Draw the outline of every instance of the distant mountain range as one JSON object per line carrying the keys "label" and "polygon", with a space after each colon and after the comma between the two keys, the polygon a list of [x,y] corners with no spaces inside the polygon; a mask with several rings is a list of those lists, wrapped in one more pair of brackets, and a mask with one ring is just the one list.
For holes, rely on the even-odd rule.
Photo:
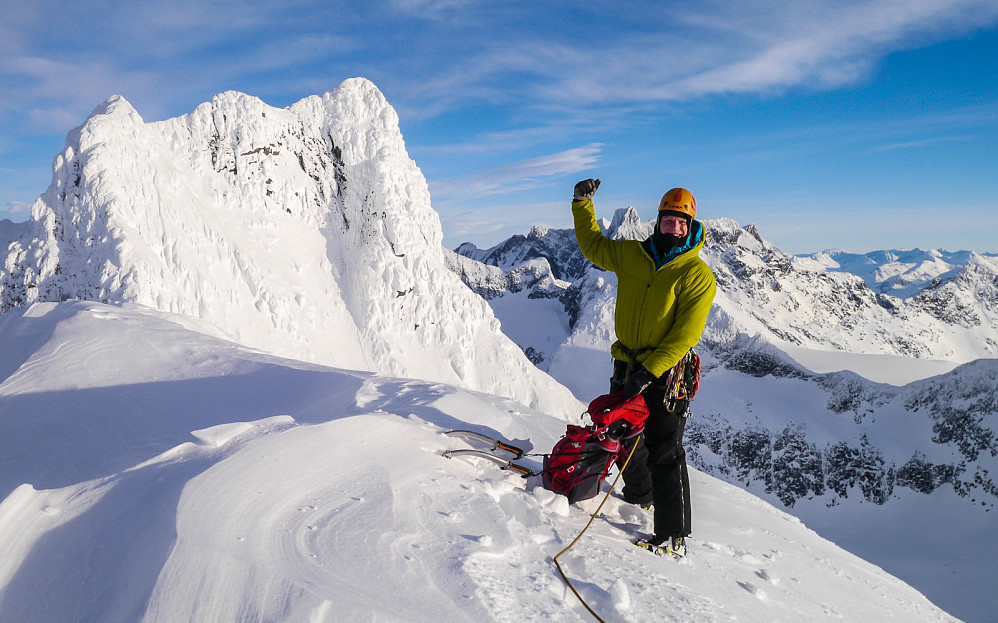
{"label": "distant mountain range", "polygon": [[808,255],[794,257],[801,267],[809,267],[813,270],[821,270],[851,273],[864,279],[870,288],[884,294],[891,294],[904,299],[917,295],[927,287],[955,277],[967,266],[985,261],[994,261],[998,253],[978,253],[967,251],[924,250],[919,249],[870,251],[864,254],[854,253],[842,250],[830,250]]}

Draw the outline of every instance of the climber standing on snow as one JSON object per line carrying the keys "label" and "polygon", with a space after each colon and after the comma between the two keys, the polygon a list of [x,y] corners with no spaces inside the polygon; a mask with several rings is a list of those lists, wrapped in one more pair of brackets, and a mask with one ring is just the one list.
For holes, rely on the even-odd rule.
{"label": "climber standing on snow", "polygon": [[623,391],[628,398],[642,393],[650,411],[643,434],[628,441],[620,462],[630,453],[632,444],[637,444],[623,477],[625,501],[647,507],[653,505],[655,535],[635,543],[652,551],[683,555],[686,549],[685,538],[691,534],[691,513],[688,472],[682,440],[690,401],[670,395],[667,380],[670,370],[683,362],[688,352],[699,342],[716,290],[714,275],[698,254],[705,241],[704,225],[696,219],[696,203],[691,191],[681,188],[670,189],[660,200],[654,233],[647,240],[612,240],[603,235],[596,221],[592,198],[601,180],[587,179],[575,185],[572,207],[576,236],[582,254],[596,266],[614,272],[618,279],[615,314],[616,342],[612,345],[613,371],[610,381],[610,393]]}

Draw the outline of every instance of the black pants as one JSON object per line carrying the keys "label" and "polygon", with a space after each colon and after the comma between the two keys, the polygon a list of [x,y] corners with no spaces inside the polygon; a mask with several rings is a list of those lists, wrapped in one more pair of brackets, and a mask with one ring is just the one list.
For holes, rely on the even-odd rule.
{"label": "black pants", "polygon": [[[665,389],[653,385],[643,393],[650,412],[644,432],[640,435],[625,441],[625,447],[617,462],[618,468],[622,468],[635,443],[636,447],[622,475],[624,483],[623,495],[625,500],[634,503],[653,503],[655,535],[660,537],[687,536],[691,534],[691,518],[690,489],[685,449],[682,444],[689,401],[677,401],[673,403],[665,399]],[[619,391],[620,386],[614,381],[619,379],[616,368],[610,391]]]}

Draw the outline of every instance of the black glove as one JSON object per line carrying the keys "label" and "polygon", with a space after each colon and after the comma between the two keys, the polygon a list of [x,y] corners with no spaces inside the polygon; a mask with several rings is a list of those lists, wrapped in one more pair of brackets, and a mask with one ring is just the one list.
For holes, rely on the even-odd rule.
{"label": "black glove", "polygon": [[598,188],[601,183],[599,179],[588,179],[579,182],[575,185],[574,192],[574,200],[588,199],[591,198]]}
{"label": "black glove", "polygon": [[627,376],[624,386],[624,391],[625,399],[630,399],[635,397],[640,394],[652,384],[656,379],[647,369],[641,367]]}

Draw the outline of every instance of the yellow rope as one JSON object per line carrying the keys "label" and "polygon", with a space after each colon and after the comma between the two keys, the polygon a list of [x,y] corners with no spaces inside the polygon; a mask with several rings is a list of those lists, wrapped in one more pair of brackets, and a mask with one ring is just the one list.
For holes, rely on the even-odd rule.
{"label": "yellow rope", "polygon": [[629,454],[603,499],[592,515],[589,521],[583,529],[571,543],[560,552],[554,556],[553,561],[562,578],[582,604],[600,623],[606,623],[589,605],[583,598],[571,582],[559,563],[558,558],[574,546],[589,528],[602,508],[614,489],[623,472],[630,460],[637,446],[637,440],[636,438]]}

